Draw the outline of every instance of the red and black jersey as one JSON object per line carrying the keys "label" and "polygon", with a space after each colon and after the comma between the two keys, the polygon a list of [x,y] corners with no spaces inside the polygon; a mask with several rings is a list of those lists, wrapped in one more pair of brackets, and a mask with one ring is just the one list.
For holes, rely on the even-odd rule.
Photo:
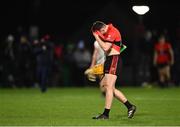
{"label": "red and black jersey", "polygon": [[120,52],[120,48],[121,42],[122,40],[121,35],[118,29],[113,26],[112,24],[108,24],[108,29],[106,33],[102,35],[100,32],[97,32],[97,33],[99,36],[103,41],[112,43],[112,48],[119,52]]}
{"label": "red and black jersey", "polygon": [[171,49],[171,44],[167,42],[163,44],[159,43],[158,42],[155,46],[155,50],[157,53],[157,63],[159,64],[168,63],[169,62],[171,58],[170,59],[170,54],[169,50]]}

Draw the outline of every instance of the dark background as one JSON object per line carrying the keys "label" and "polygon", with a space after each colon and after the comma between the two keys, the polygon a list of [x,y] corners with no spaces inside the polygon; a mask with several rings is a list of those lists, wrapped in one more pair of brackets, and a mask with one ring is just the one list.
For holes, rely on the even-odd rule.
{"label": "dark background", "polygon": [[[175,29],[179,24],[180,14],[179,7],[179,3],[174,1],[173,2],[167,1],[155,1],[145,0],[147,1],[139,0],[102,0],[104,1],[86,0],[81,1],[79,0],[35,0],[2,0],[0,4],[1,12],[1,21],[0,25],[1,29],[0,31],[1,35],[6,35],[4,34],[15,32],[18,26],[22,26],[23,28],[28,30],[29,26],[34,25],[39,26],[42,33],[53,33],[62,40],[66,40],[79,30],[84,24],[88,24],[87,31],[93,21],[103,19],[104,21],[111,22],[115,23],[120,26],[124,26],[128,25],[128,22],[134,23],[138,23],[138,16],[131,9],[134,4],[138,5],[143,4],[147,4],[150,8],[150,12],[143,16],[144,24],[149,28],[154,29],[152,28],[161,29],[165,28],[170,29]],[[121,24],[116,19],[121,19],[126,20],[127,23]],[[108,15],[112,15],[111,17]]]}
{"label": "dark background", "polygon": [[[175,82],[177,82],[179,71],[179,60],[180,26],[180,14],[179,3],[174,1],[146,0],[105,0],[101,1],[95,0],[48,0],[2,0],[0,3],[0,38],[1,42],[5,40],[8,34],[13,34],[17,40],[18,36],[17,35],[19,28],[23,34],[29,35],[29,28],[32,26],[37,26],[39,29],[39,39],[45,34],[49,34],[51,36],[51,40],[57,44],[67,45],[70,42],[76,44],[80,40],[84,40],[87,48],[92,52],[94,39],[90,31],[91,26],[94,21],[99,20],[103,21],[106,23],[111,23],[119,29],[122,35],[123,43],[128,46],[127,52],[122,55],[123,61],[123,74],[121,78],[124,80],[124,84],[135,85],[139,85],[145,81],[150,81],[153,79],[154,71],[152,66],[153,46],[156,41],[158,36],[163,33],[171,43],[175,52],[175,65],[172,69],[173,75]],[[138,16],[132,9],[132,5],[147,5],[150,7],[150,11],[146,14],[142,16]],[[147,31],[151,31],[152,35],[151,41],[147,43],[144,39],[144,35]]]}

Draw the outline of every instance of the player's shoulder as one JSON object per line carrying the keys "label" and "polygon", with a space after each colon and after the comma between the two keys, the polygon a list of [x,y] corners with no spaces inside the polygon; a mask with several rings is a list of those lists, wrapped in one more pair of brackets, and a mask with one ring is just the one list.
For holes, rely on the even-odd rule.
{"label": "player's shoulder", "polygon": [[120,31],[117,27],[112,24],[109,24],[109,29],[110,27],[109,33],[112,34],[116,35],[120,35]]}
{"label": "player's shoulder", "polygon": [[159,42],[156,42],[154,46],[154,47],[156,50],[159,49],[160,45]]}
{"label": "player's shoulder", "polygon": [[118,26],[115,26],[111,23],[108,24],[108,25],[110,29],[111,30],[115,30],[119,31],[117,27]]}
{"label": "player's shoulder", "polygon": [[172,47],[170,42],[166,42],[165,44],[167,45],[164,47],[168,48],[171,48]]}
{"label": "player's shoulder", "polygon": [[164,43],[168,46],[170,46],[172,44],[169,42]]}

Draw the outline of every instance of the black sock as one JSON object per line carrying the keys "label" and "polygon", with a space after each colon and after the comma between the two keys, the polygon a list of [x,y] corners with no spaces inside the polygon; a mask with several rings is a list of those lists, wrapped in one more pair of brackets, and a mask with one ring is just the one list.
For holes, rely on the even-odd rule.
{"label": "black sock", "polygon": [[169,79],[168,79],[165,81],[166,87],[171,87],[172,84],[171,84]]}
{"label": "black sock", "polygon": [[165,82],[163,82],[159,81],[159,86],[162,88],[166,87],[165,86]]}
{"label": "black sock", "polygon": [[109,116],[110,109],[106,109],[105,107],[103,114],[107,116]]}
{"label": "black sock", "polygon": [[129,109],[133,106],[132,105],[128,100],[123,104]]}

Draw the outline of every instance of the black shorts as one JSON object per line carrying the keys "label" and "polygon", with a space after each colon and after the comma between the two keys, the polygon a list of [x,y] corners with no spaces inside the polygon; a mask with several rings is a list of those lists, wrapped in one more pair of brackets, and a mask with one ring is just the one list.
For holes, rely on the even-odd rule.
{"label": "black shorts", "polygon": [[165,67],[170,65],[167,63],[163,63],[161,64],[157,64],[157,68],[160,69],[164,68]]}
{"label": "black shorts", "polygon": [[104,74],[111,74],[119,76],[120,74],[120,70],[121,64],[120,55],[111,55],[113,56],[108,56],[107,55],[106,60],[104,64]]}

